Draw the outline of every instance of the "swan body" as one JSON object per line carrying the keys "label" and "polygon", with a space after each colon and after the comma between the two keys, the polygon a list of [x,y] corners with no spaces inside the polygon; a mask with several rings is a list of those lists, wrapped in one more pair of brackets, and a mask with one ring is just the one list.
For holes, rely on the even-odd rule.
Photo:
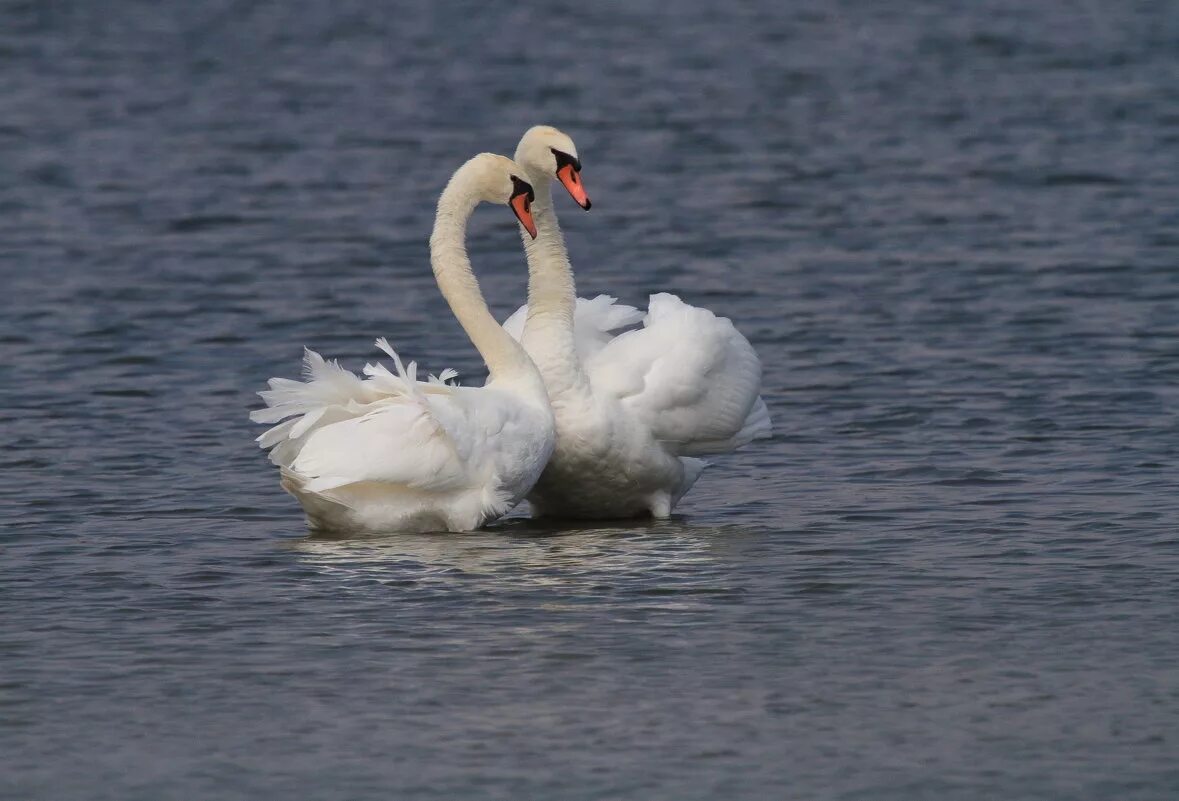
{"label": "swan body", "polygon": [[267,406],[250,414],[255,422],[276,424],[257,439],[281,471],[281,485],[300,502],[312,528],[359,532],[471,530],[503,515],[524,497],[539,477],[551,453],[555,436],[553,417],[541,377],[523,350],[496,322],[487,309],[467,258],[464,241],[466,222],[478,202],[508,202],[527,229],[533,224],[528,210],[532,189],[521,179],[522,169],[504,157],[481,153],[457,170],[440,198],[431,242],[431,263],[441,291],[489,368],[491,378],[483,388],[453,386],[453,370],[419,382],[415,363],[406,366],[383,338],[375,344],[393,360],[395,372],[380,364],[365,366],[363,379],[307,349],[304,356],[305,381],[271,378],[270,389],[259,393]]}
{"label": "swan body", "polygon": [[[572,271],[552,203],[551,182],[556,177],[585,209],[590,205],[580,182],[580,162],[570,138],[552,127],[540,126],[526,132],[514,154],[537,192],[533,209],[538,236],[524,241],[529,267],[529,302],[504,323],[507,331],[519,339],[543,375],[556,422],[557,440],[551,460],[528,498],[536,515],[584,518],[625,517],[646,514],[665,518],[707,467],[699,456],[727,452],[771,433],[768,411],[760,396],[761,365],[753,348],[729,320],[664,293],[652,295],[645,315],[604,295],[591,300],[577,299]],[[641,322],[643,327],[614,335],[612,331]]]}

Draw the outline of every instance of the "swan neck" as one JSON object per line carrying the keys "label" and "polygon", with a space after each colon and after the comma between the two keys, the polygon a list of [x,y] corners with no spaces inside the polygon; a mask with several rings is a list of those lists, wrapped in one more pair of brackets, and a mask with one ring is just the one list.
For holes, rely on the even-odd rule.
{"label": "swan neck", "polygon": [[566,388],[578,385],[583,379],[574,333],[576,290],[573,273],[553,203],[550,176],[530,174],[529,179],[535,189],[535,199],[532,208],[538,234],[535,241],[522,231],[522,238],[529,269],[528,312],[522,342],[544,377],[551,396]]}
{"label": "swan neck", "polygon": [[553,315],[569,319],[571,325],[575,307],[576,291],[573,273],[563,235],[560,228],[552,198],[551,179],[546,176],[530,176],[537,195],[532,209],[538,232],[535,241],[522,232],[530,272],[529,293],[530,316]]}
{"label": "swan neck", "polygon": [[431,265],[439,288],[454,315],[488,367],[491,380],[521,377],[539,377],[529,357],[520,346],[497,322],[488,308],[471,265],[465,244],[467,222],[480,200],[461,172],[453,178],[440,197],[430,244]]}

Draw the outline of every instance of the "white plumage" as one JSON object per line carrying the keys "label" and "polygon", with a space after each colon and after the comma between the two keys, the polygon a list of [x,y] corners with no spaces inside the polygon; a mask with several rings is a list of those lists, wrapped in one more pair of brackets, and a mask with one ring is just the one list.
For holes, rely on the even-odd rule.
{"label": "white plumage", "polygon": [[405,367],[383,338],[376,344],[395,361],[396,374],[380,364],[364,366],[364,380],[309,350],[305,351],[305,382],[271,378],[270,390],[259,393],[268,407],[251,413],[252,421],[277,424],[258,438],[263,447],[274,446],[269,458],[282,469],[283,486],[302,502],[314,528],[374,531],[397,530],[469,530],[505,514],[523,494],[506,482],[487,479],[502,474],[503,462],[542,464],[547,455],[544,437],[533,436],[533,430],[543,430],[543,415],[519,403],[515,395],[490,388],[467,388],[445,384],[438,378],[425,382],[416,381],[416,363]]}
{"label": "white plumage", "polygon": [[[573,142],[557,129],[540,126],[526,132],[515,153],[536,190],[535,216],[539,236],[524,241],[530,271],[528,304],[510,317],[504,327],[521,341],[544,377],[557,426],[557,442],[548,466],[529,497],[537,514],[575,517],[618,517],[646,513],[666,517],[707,465],[696,456],[730,451],[772,432],[768,411],[760,396],[761,364],[751,345],[729,320],[664,293],[652,295],[646,315],[605,295],[592,300],[576,299],[572,271],[551,200],[551,180],[556,177],[584,207],[590,205],[580,184],[580,165]],[[643,327],[613,335],[616,329],[636,324],[641,319]]]}
{"label": "white plumage", "polygon": [[[599,295],[592,299],[577,298],[574,315],[574,327],[575,345],[578,357],[584,361],[593,356],[614,339],[616,330],[640,324],[644,319],[643,313],[634,307],[616,303],[616,298],[606,295]],[[517,342],[522,340],[529,307],[525,303],[502,324],[504,328]]]}
{"label": "white plumage", "polygon": [[760,396],[761,365],[753,348],[728,319],[687,304],[674,295],[661,293],[651,295],[643,329],[626,332],[609,341],[586,365],[594,391],[617,397],[623,409],[649,428],[655,440],[677,455],[697,455],[728,452],[770,432],[768,413]]}
{"label": "white plumage", "polygon": [[452,386],[453,369],[419,382],[415,362],[405,367],[388,342],[380,338],[375,344],[394,361],[395,372],[378,363],[365,366],[363,379],[307,349],[304,355],[305,381],[271,378],[269,390],[259,393],[268,406],[251,414],[254,422],[278,424],[257,438],[282,473],[282,485],[300,501],[313,528],[369,532],[394,531],[470,530],[505,514],[531,489],[553,449],[553,419],[541,379],[530,359],[490,316],[475,281],[461,240],[467,217],[479,201],[507,202],[520,196],[512,177],[524,173],[508,159],[483,153],[458,170],[441,197],[431,247],[432,262],[441,290],[491,370],[491,381],[483,388]]}

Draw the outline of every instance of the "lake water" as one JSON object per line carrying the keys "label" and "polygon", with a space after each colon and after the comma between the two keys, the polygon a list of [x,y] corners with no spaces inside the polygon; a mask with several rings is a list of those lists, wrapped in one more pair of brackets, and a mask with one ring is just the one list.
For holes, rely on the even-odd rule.
{"label": "lake water", "polygon": [[[366,2],[6,2],[0,3],[0,572],[0,797],[15,799],[956,799],[1176,799],[1179,782],[1179,6],[1169,2],[787,3],[561,3],[535,8],[441,1],[419,10]],[[481,364],[435,290],[425,254],[434,200],[450,172],[476,150],[511,152],[520,133],[545,121],[576,137],[594,207],[589,215],[557,196],[581,290],[637,303],[662,289],[731,317],[760,351],[776,437],[715,462],[670,522],[570,528],[510,520],[478,534],[311,539],[246,420],[268,376],[295,375],[304,343],[357,369],[383,334],[406,356],[481,382]],[[470,233],[473,261],[498,315],[521,302],[526,278],[515,225],[506,209],[480,209]]]}

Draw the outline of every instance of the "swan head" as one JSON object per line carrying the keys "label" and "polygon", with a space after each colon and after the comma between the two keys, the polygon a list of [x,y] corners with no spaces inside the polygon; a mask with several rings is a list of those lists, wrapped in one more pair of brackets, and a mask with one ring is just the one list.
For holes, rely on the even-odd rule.
{"label": "swan head", "polygon": [[591,203],[580,177],[581,165],[575,145],[570,137],[554,127],[541,125],[530,128],[521,138],[515,153],[515,161],[526,169],[533,181],[554,179],[560,182],[583,209],[590,210]]}
{"label": "swan head", "polygon": [[535,197],[533,186],[526,179],[528,173],[523,167],[512,160],[500,155],[489,153],[482,153],[472,158],[455,174],[455,178],[462,176],[465,181],[469,181],[476,201],[497,204],[504,203],[509,206],[521,224],[534,240],[538,234],[531,210]]}

